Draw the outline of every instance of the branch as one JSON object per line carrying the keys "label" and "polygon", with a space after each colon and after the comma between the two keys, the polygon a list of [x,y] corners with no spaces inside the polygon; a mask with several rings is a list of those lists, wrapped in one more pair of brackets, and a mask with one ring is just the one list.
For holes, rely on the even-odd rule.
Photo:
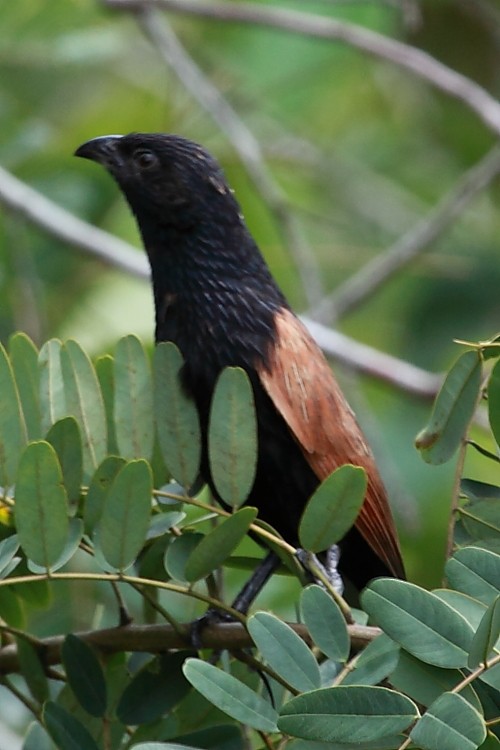
{"label": "branch", "polygon": [[220,128],[234,147],[263,200],[275,217],[294,258],[309,306],[316,303],[323,297],[321,281],[312,251],[299,228],[298,223],[290,212],[283,192],[274,179],[265,162],[260,143],[217,87],[204,73],[183,46],[171,27],[161,15],[151,10],[145,9],[135,13],[136,19],[165,62],[174,72],[198,103],[211,117]]}
{"label": "branch", "polygon": [[291,33],[299,34],[319,39],[342,41],[371,55],[398,65],[430,83],[434,86],[459,100],[476,113],[486,126],[500,136],[500,103],[478,84],[440,62],[424,51],[393,39],[361,26],[323,16],[246,2],[230,3],[217,0],[103,0],[108,7],[123,10],[135,10],[147,7],[160,8],[171,12],[194,15],[226,22],[239,22],[274,28]]}
{"label": "branch", "polygon": [[[117,267],[139,278],[149,278],[149,270],[146,257],[131,245],[79,219],[15,177],[0,167],[0,203],[17,212],[41,228],[79,250],[98,258],[111,266]],[[326,353],[348,366],[378,378],[402,390],[420,397],[433,398],[441,381],[441,377],[359,343],[323,325],[304,318],[305,323]]]}
{"label": "branch", "polygon": [[81,220],[17,178],[0,166],[0,201],[9,209],[23,216],[33,223],[59,239],[116,267],[138,276],[149,278],[149,272],[145,258],[127,243]]}
{"label": "branch", "polygon": [[463,175],[456,184],[428,214],[384,252],[365,265],[332,294],[322,300],[320,304],[309,313],[313,318],[323,321],[335,321],[340,317],[363,303],[402,268],[428,249],[431,244],[454,220],[458,218],[479,192],[485,188],[500,172],[500,147],[495,146],[476,164]]}
{"label": "branch", "polygon": [[[190,648],[190,625],[184,625],[184,634],[180,635],[171,625],[126,625],[128,626],[81,632],[74,634],[102,653],[139,652],[160,653],[170,649]],[[239,623],[220,623],[205,627],[200,635],[202,647],[217,650],[239,650],[254,646],[253,642],[244,626]],[[39,654],[45,667],[61,663],[61,649],[65,636],[52,636],[39,641],[38,646]],[[379,628],[357,625],[347,625],[353,650],[358,651],[365,647],[380,634]],[[0,649],[0,674],[5,675],[20,671],[17,645],[11,644]],[[311,643],[306,625],[294,623],[289,625],[307,642]]]}

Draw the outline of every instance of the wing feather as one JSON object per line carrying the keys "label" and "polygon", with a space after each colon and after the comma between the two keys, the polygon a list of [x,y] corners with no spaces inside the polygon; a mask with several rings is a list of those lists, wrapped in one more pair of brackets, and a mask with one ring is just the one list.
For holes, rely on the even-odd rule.
{"label": "wing feather", "polygon": [[396,532],[385,489],[376,467],[374,459],[352,411],[345,399],[324,356],[305,327],[291,311],[284,308],[276,315],[276,341],[266,368],[263,364],[257,371],[266,391],[287,423],[308,462],[320,481],[327,477],[336,468],[347,463],[363,466],[368,476],[367,496],[356,522],[356,526],[366,541],[385,563],[395,576],[404,578],[404,570]]}

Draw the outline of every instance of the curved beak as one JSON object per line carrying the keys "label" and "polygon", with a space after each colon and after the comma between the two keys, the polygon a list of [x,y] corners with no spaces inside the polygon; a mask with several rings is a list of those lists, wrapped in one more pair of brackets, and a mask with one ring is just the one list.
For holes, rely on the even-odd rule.
{"label": "curved beak", "polygon": [[117,147],[119,140],[124,136],[120,135],[104,135],[87,141],[78,147],[74,153],[75,156],[95,161],[107,167],[116,166],[119,158],[119,153]]}

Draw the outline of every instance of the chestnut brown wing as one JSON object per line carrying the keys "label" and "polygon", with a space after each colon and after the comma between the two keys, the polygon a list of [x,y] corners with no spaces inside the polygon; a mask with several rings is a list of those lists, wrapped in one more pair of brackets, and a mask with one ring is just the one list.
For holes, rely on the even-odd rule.
{"label": "chestnut brown wing", "polygon": [[260,366],[258,373],[264,388],[287,423],[309,464],[321,481],[338,467],[347,463],[361,466],[366,470],[368,478],[367,496],[356,521],[356,527],[369,545],[396,577],[405,578],[397,536],[386,493],[370,450],[353,414],[340,389],[324,356],[301,321],[289,310],[283,309],[275,316],[276,339],[266,367]]}

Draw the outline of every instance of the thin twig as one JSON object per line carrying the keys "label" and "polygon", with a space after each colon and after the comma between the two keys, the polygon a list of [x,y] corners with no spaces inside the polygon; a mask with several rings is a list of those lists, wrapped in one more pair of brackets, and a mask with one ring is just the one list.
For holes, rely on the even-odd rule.
{"label": "thin twig", "polygon": [[459,217],[479,192],[483,190],[500,173],[500,146],[494,146],[483,158],[461,176],[456,184],[428,214],[384,252],[362,267],[359,272],[350,278],[309,313],[313,318],[325,322],[333,322],[366,301],[385,283],[404,267],[425,251],[450,224]]}
{"label": "thin twig", "polygon": [[322,297],[322,284],[312,250],[308,245],[294,217],[290,211],[283,192],[274,179],[265,162],[260,143],[220,91],[189,54],[162,15],[151,10],[144,10],[135,14],[136,19],[163,59],[178,77],[186,88],[220,128],[234,147],[264,201],[274,215],[282,231],[285,240],[294,258],[303,286],[308,305],[316,304]]}
{"label": "thin twig", "polygon": [[361,26],[323,16],[247,2],[230,3],[217,0],[104,0],[106,5],[115,9],[126,10],[145,8],[159,8],[176,13],[189,14],[225,22],[238,22],[257,25],[320,39],[342,41],[367,53],[400,66],[461,101],[479,116],[485,125],[500,136],[500,103],[483,88],[472,80],[448,67],[424,51]]}
{"label": "thin twig", "polygon": [[116,267],[138,276],[149,278],[149,272],[145,258],[129,244],[81,220],[17,178],[0,166],[0,202],[9,209],[25,217],[30,221],[64,242],[93,255]]}

